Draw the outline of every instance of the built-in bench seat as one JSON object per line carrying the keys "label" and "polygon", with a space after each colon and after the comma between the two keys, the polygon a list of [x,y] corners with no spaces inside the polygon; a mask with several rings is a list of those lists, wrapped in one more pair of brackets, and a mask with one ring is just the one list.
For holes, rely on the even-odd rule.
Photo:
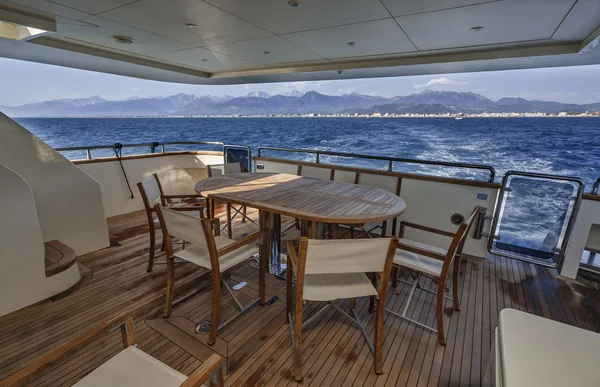
{"label": "built-in bench seat", "polygon": [[505,309],[500,312],[498,327],[496,331],[495,355],[490,360],[493,372],[487,375],[488,385],[512,387],[537,386],[551,387],[556,386],[600,386],[600,375],[597,362],[600,355],[600,334],[513,309]]}
{"label": "built-in bench seat", "polygon": [[45,249],[45,267],[46,277],[49,277],[64,271],[69,268],[77,262],[77,254],[72,248],[57,240],[44,243]]}

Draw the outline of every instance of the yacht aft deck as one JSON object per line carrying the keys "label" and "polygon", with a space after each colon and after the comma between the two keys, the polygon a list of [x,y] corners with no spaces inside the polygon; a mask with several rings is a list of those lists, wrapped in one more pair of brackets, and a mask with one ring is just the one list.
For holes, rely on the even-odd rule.
{"label": "yacht aft deck", "polygon": [[[580,278],[580,283],[558,279],[554,270],[514,260],[488,255],[485,260],[463,259],[461,265],[461,312],[453,312],[450,301],[446,305],[448,337],[446,347],[439,345],[435,334],[386,313],[383,339],[384,375],[377,376],[373,370],[372,355],[359,330],[342,316],[331,311],[321,316],[318,322],[304,331],[303,364],[305,385],[342,385],[451,386],[482,385],[500,309],[514,308],[596,332],[600,331],[600,296],[598,284]],[[86,278],[80,286],[55,297],[25,308],[0,318],[0,381],[37,357],[84,331],[97,321],[122,311],[133,312],[136,335],[140,349],[186,375],[192,372],[215,350],[202,344],[185,327],[185,322],[191,326],[210,315],[210,278],[203,269],[188,263],[176,264],[176,300],[197,288],[201,291],[176,305],[171,319],[178,318],[182,324],[167,323],[161,317],[165,293],[165,255],[157,248],[156,265],[151,274],[145,271],[148,255],[148,234],[145,213],[141,211],[108,219],[111,247],[78,258]],[[267,274],[267,298],[278,294],[281,299],[273,304],[254,308],[220,333],[218,343],[238,347],[224,383],[231,386],[294,385],[292,346],[288,326],[285,322],[285,281]],[[36,386],[71,385],[121,349],[121,337],[115,332],[104,340],[79,352],[32,382]],[[257,291],[258,272],[249,260],[239,265],[231,273],[231,283],[248,282],[247,286],[236,293],[242,298]],[[430,325],[434,324],[434,295],[418,292],[419,301],[411,304],[408,316]],[[398,312],[409,292],[409,286],[399,283],[397,288],[389,288],[386,305]],[[373,333],[375,317],[368,310],[368,298],[359,299],[357,310],[369,333]],[[236,240],[256,230],[256,225],[237,221],[233,224]],[[233,311],[232,299],[223,298],[221,306],[224,317]],[[319,303],[309,303],[305,308],[307,318],[320,308]],[[292,227],[282,239],[298,239],[299,231]],[[292,224],[293,219],[284,217],[282,229]],[[249,209],[248,215],[256,220],[258,213]],[[218,214],[224,220],[224,211],[219,207]],[[434,289],[429,279],[424,284]]]}

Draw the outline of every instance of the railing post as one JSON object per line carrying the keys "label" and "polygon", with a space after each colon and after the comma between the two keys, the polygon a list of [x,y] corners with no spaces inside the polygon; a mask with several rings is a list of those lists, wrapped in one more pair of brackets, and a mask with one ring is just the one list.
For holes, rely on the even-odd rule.
{"label": "railing post", "polygon": [[91,150],[88,148],[86,148],[86,153],[87,159],[92,159]]}
{"label": "railing post", "polygon": [[389,160],[388,169],[389,172],[392,172],[393,170],[393,160]]}
{"label": "railing post", "polygon": [[316,154],[316,163],[320,163],[320,154],[318,151]]}

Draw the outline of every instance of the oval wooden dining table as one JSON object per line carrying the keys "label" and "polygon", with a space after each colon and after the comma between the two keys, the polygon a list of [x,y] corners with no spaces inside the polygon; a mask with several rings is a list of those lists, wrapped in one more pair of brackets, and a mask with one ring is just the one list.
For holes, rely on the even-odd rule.
{"label": "oval wooden dining table", "polygon": [[251,207],[259,210],[260,227],[265,233],[264,242],[266,258],[265,262],[269,262],[270,273],[279,275],[281,270],[280,252],[281,234],[281,214],[317,224],[335,224],[358,225],[395,219],[405,211],[407,205],[400,197],[382,189],[281,173],[239,173],[206,178],[195,184],[195,191],[208,199]]}

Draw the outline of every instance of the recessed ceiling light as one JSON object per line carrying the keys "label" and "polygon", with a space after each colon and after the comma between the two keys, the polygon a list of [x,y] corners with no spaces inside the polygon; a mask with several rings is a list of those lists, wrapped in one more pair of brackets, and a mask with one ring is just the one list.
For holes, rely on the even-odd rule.
{"label": "recessed ceiling light", "polygon": [[188,23],[185,25],[189,28],[194,29],[198,28],[198,25],[192,23]]}
{"label": "recessed ceiling light", "polygon": [[482,26],[475,26],[469,29],[471,30],[469,31],[474,32],[478,32],[484,29],[484,27]]}
{"label": "recessed ceiling light", "polygon": [[349,41],[351,42],[347,42],[347,45],[351,47],[357,46],[356,45],[357,43],[353,41]]}
{"label": "recessed ceiling light", "polygon": [[301,6],[302,5],[299,1],[293,0],[289,0],[287,3],[290,7],[295,8],[297,8]]}
{"label": "recessed ceiling light", "polygon": [[269,51],[263,51],[263,54],[268,55],[272,52]]}
{"label": "recessed ceiling light", "polygon": [[123,44],[132,44],[136,41],[134,39],[126,36],[122,36],[116,35],[111,37],[117,42]]}
{"label": "recessed ceiling light", "polygon": [[209,60],[205,59],[201,59],[202,62],[206,62]]}

